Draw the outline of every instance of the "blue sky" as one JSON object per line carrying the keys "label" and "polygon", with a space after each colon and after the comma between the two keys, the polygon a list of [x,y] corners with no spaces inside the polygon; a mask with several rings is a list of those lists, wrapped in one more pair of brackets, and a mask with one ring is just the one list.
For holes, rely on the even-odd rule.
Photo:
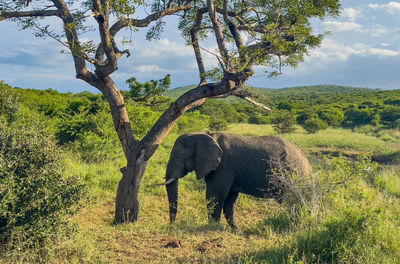
{"label": "blue sky", "polygon": [[[385,89],[400,89],[400,1],[362,0],[343,0],[342,5],[342,14],[340,18],[334,18],[314,22],[315,32],[331,31],[331,35],[326,36],[320,48],[311,51],[304,61],[295,69],[283,68],[283,74],[275,79],[269,79],[258,74],[248,82],[248,84],[268,88],[280,88],[296,86],[322,84],[332,84]],[[14,23],[2,20],[0,27],[2,38],[0,42],[0,79],[13,86],[28,88],[43,89],[52,88],[64,92],[97,91],[82,81],[75,79],[75,75],[71,55],[59,53],[62,48],[56,41],[49,39],[44,40],[35,38],[31,31],[19,31]],[[119,59],[119,71],[112,75],[120,89],[128,89],[124,81],[133,76],[137,77],[141,82],[151,79],[160,79],[168,73],[172,74],[172,82],[171,87],[176,87],[198,83],[198,76],[196,63],[191,47],[185,46],[173,20],[169,20],[167,27],[160,40],[149,42],[144,39],[145,31],[134,32],[132,36],[133,44],[127,47],[131,50],[131,57]],[[205,54],[207,64],[210,68],[217,63],[213,55]],[[203,45],[211,50],[216,47],[214,43],[208,42]],[[122,39],[123,34],[119,34],[117,38]],[[130,33],[126,31],[128,38]]]}

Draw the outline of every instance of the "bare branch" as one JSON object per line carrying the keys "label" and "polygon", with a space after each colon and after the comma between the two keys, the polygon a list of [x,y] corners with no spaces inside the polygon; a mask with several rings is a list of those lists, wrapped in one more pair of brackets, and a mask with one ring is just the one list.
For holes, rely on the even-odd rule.
{"label": "bare branch", "polygon": [[272,112],[272,109],[265,105],[256,101],[252,98],[250,93],[243,90],[236,90],[232,92],[232,95],[236,96],[243,99],[256,106],[268,111]]}
{"label": "bare branch", "polygon": [[57,9],[59,13],[59,17],[63,20],[65,35],[67,39],[69,47],[72,53],[75,65],[76,77],[81,79],[96,87],[95,77],[94,74],[87,70],[86,65],[85,59],[79,54],[80,48],[79,38],[75,27],[73,27],[74,23],[74,19],[66,4],[63,0],[52,0],[53,4]]}
{"label": "bare branch", "polygon": [[0,13],[0,21],[11,18],[15,18],[32,17],[45,17],[56,16],[60,16],[60,14],[59,10],[33,10],[31,11],[9,12],[6,12]]}
{"label": "bare branch", "polygon": [[199,30],[202,21],[203,15],[205,13],[199,12],[197,12],[197,15],[194,26],[191,30],[191,35],[192,45],[195,55],[199,71],[200,77],[200,84],[202,84],[206,83],[206,75],[204,63],[202,57],[200,50],[199,40],[197,34]]}
{"label": "bare branch", "polygon": [[115,36],[120,30],[126,27],[132,26],[135,27],[145,27],[149,26],[150,23],[166,16],[174,14],[180,11],[187,10],[191,8],[190,1],[185,5],[181,5],[176,7],[170,7],[166,9],[153,13],[142,19],[123,18],[118,21],[110,27],[110,32],[111,36]]}
{"label": "bare branch", "polygon": [[219,50],[226,65],[227,63],[228,65],[229,55],[229,54],[225,44],[224,37],[223,35],[221,26],[217,16],[217,14],[213,0],[207,0],[207,7],[210,18],[214,28],[214,31]]}
{"label": "bare branch", "polygon": [[[139,19],[123,18],[114,23],[109,30],[109,35],[111,39],[112,46],[117,59],[119,59],[123,54],[127,54],[129,58],[130,54],[129,50],[119,51],[115,42],[114,38],[117,33],[122,29],[128,27],[147,27],[150,23],[168,15],[171,15],[182,10],[186,10],[190,8],[190,3],[176,7],[167,7],[169,8],[154,13],[149,15],[143,19]],[[104,52],[105,52],[102,42],[98,48],[96,52],[95,59],[101,62],[104,62]],[[95,11],[92,16],[98,16]],[[108,41],[104,43],[109,43]]]}
{"label": "bare branch", "polygon": [[178,98],[162,115],[141,142],[150,150],[146,159],[150,158],[152,154],[158,146],[164,139],[177,122],[180,116],[190,109],[200,105],[208,98],[214,98],[225,97],[231,94],[233,90],[238,88],[251,76],[245,76],[243,75],[241,80],[236,83],[226,79],[221,80],[220,82],[203,84],[187,92]]}

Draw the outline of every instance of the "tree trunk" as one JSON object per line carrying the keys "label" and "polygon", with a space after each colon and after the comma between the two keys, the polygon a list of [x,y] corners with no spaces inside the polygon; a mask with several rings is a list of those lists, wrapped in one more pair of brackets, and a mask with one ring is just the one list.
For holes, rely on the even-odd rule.
{"label": "tree trunk", "polygon": [[148,157],[148,149],[140,142],[135,139],[131,127],[123,96],[122,95],[110,77],[105,77],[96,80],[95,86],[103,93],[110,107],[114,125],[116,131],[120,140],[127,162],[127,166],[121,169],[122,175],[118,188],[116,197],[115,218],[115,223],[132,222],[138,220],[139,206],[139,202],[138,197],[141,181],[147,165]]}
{"label": "tree trunk", "polygon": [[138,217],[139,209],[139,202],[138,198],[140,186],[141,181],[145,171],[148,162],[144,159],[145,155],[143,150],[138,157],[130,162],[128,162],[128,166],[121,169],[123,175],[118,187],[116,199],[115,218],[115,223],[132,222],[137,221]]}

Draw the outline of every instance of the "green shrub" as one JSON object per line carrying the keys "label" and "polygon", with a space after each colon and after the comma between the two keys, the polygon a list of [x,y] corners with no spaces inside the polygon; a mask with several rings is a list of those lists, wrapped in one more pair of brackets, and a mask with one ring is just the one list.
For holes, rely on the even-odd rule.
{"label": "green shrub", "polygon": [[344,120],[344,115],[343,111],[337,108],[330,107],[332,108],[324,108],[317,112],[320,119],[328,124],[329,126],[334,127],[340,127],[342,123]]}
{"label": "green shrub", "polygon": [[271,121],[273,124],[274,130],[279,134],[284,134],[288,133],[293,132],[296,130],[296,120],[293,114],[290,112],[286,110],[282,110],[275,112],[273,117],[272,117]]}
{"label": "green shrub", "polygon": [[131,120],[131,124],[134,135],[139,139],[143,138],[151,128],[161,115],[161,113],[159,112],[154,111],[149,107],[143,106],[137,103],[132,103],[134,104],[128,104],[127,106],[128,114]]}
{"label": "green shrub", "polygon": [[9,122],[14,121],[16,118],[17,113],[20,107],[20,103],[17,97],[14,93],[11,87],[3,82],[4,81],[0,81],[0,117],[2,116]]}
{"label": "green shrub", "polygon": [[309,133],[315,133],[319,131],[320,130],[326,129],[328,126],[329,125],[322,120],[317,118],[312,118],[307,120],[306,120],[303,125],[303,128]]}
{"label": "green shrub", "polygon": [[83,184],[78,177],[65,177],[62,172],[60,156],[60,150],[53,139],[45,134],[42,129],[32,124],[26,125],[8,125],[0,121],[0,242],[6,245],[6,248],[22,250],[26,248],[45,248],[52,239],[58,236],[66,235],[70,230],[68,219],[77,210],[77,204],[81,197],[83,188]]}
{"label": "green shrub", "polygon": [[59,124],[58,130],[55,134],[60,144],[62,145],[67,143],[76,141],[83,133],[90,131],[94,131],[98,124],[94,123],[85,112],[74,115],[64,115],[64,116]]}
{"label": "green shrub", "polygon": [[382,123],[390,128],[398,128],[400,123],[400,107],[394,106],[388,106],[381,110],[380,111],[380,118]]}
{"label": "green shrub", "polygon": [[177,124],[178,129],[178,133],[181,134],[190,132],[201,131],[206,129],[209,127],[210,117],[200,113],[199,111],[196,111],[192,112],[188,112],[180,118]]}
{"label": "green shrub", "polygon": [[79,153],[82,160],[89,163],[94,162],[99,162],[103,160],[108,159],[113,156],[120,151],[121,151],[120,144],[116,131],[115,131],[111,115],[108,110],[104,110],[92,115],[88,115],[86,118],[90,124],[94,124],[90,130],[84,130],[79,133],[77,139],[72,146],[74,150],[75,150]]}
{"label": "green shrub", "polygon": [[211,118],[210,123],[209,121],[209,126],[210,130],[215,131],[219,131],[226,130],[228,126],[228,122],[227,121],[223,119]]}
{"label": "green shrub", "polygon": [[359,126],[371,124],[374,119],[374,114],[371,109],[355,109],[353,108],[345,112],[344,117],[343,126],[355,129],[354,128]]}
{"label": "green shrub", "polygon": [[[290,247],[291,257],[294,262],[309,263],[395,263],[400,257],[398,250],[400,243],[398,239],[400,228],[393,223],[398,222],[398,209],[392,209],[399,204],[374,187],[374,184],[388,191],[388,181],[396,182],[393,177],[379,177],[376,163],[372,163],[370,158],[362,156],[355,160],[343,157],[329,158],[320,167],[314,168],[313,174],[309,176],[292,175],[288,179],[289,191],[284,202],[291,218],[289,230],[293,230],[294,238]],[[391,195],[396,195],[397,190],[392,190]]]}
{"label": "green shrub", "polygon": [[256,114],[256,115],[250,117],[248,121],[248,123],[253,124],[268,124],[270,121],[268,117],[260,114]]}

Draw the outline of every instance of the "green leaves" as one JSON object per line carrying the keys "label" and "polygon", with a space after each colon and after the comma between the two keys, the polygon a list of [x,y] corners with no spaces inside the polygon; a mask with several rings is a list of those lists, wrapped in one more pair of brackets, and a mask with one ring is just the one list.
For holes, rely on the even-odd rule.
{"label": "green leaves", "polygon": [[[323,19],[328,16],[335,16],[339,14],[339,0],[299,0],[253,0],[237,1],[233,0],[226,3],[222,1],[214,1],[221,29],[224,35],[223,41],[227,47],[231,43],[236,43],[230,46],[228,58],[224,58],[227,62],[225,66],[240,72],[255,66],[263,66],[267,68],[266,73],[273,77],[281,73],[281,66],[297,67],[309,50],[320,45],[323,34],[313,34],[310,19],[315,18]],[[185,13],[181,20],[179,28],[190,45],[191,32],[196,31],[197,37],[205,39],[217,34],[208,14],[207,6],[194,2],[193,9]],[[239,30],[244,41],[240,44],[237,34],[232,29],[233,25]]]}
{"label": "green leaves", "polygon": [[137,101],[149,101],[156,96],[160,96],[165,92],[167,91],[170,86],[171,82],[170,78],[170,74],[167,74],[163,79],[157,80],[151,80],[147,82],[143,83],[138,82],[134,76],[126,81],[130,89],[130,94],[133,99]]}
{"label": "green leaves", "polygon": [[43,247],[54,237],[65,235],[70,231],[68,223],[70,216],[77,210],[77,203],[81,197],[84,185],[78,177],[65,177],[62,172],[60,156],[61,152],[51,136],[46,135],[41,127],[32,123],[28,126],[24,124],[17,124],[7,125],[0,120],[0,241],[8,241],[10,248],[30,248],[34,246]]}

